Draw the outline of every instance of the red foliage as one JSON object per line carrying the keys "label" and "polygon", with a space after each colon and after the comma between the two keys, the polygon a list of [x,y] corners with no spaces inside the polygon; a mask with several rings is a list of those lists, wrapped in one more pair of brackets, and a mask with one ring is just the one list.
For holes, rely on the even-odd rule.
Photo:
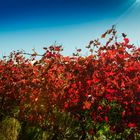
{"label": "red foliage", "polygon": [[[89,50],[93,49],[91,45],[99,49],[87,57],[77,56],[67,57],[60,54],[61,46],[50,46],[49,49],[45,48],[46,52],[39,61],[38,60],[34,63],[22,55],[23,52],[13,52],[8,59],[0,60],[0,98],[1,102],[0,109],[9,114],[14,107],[14,106],[18,106],[20,109],[19,117],[43,124],[42,122],[47,118],[52,121],[54,117],[52,109],[56,108],[60,111],[67,111],[77,118],[79,116],[88,110],[93,122],[102,122],[104,121],[112,126],[116,124],[116,120],[110,120],[112,114],[111,110],[113,109],[112,104],[115,100],[116,106],[121,108],[119,109],[121,118],[117,125],[122,124],[126,127],[140,127],[140,120],[139,122],[140,114],[140,49],[137,48],[129,43],[129,39],[125,37],[123,42],[115,42],[115,32],[113,28],[102,35],[102,39],[108,34],[112,34],[111,38],[105,47],[98,40],[90,41],[88,48]],[[81,48],[76,51],[81,53]],[[31,58],[36,57],[32,55]]]}

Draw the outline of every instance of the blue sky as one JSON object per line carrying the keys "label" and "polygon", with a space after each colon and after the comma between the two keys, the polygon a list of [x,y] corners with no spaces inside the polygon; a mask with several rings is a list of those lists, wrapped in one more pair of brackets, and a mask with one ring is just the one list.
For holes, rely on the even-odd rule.
{"label": "blue sky", "polygon": [[[0,57],[5,54],[7,55],[13,50],[23,49],[27,52],[31,52],[32,48],[35,48],[38,52],[42,53],[42,47],[52,45],[55,41],[59,44],[62,44],[64,47],[64,55],[71,55],[75,48],[84,48],[89,41],[90,40],[99,37],[100,35],[114,24],[116,24],[119,32],[123,32],[127,33],[131,40],[129,40],[137,45],[140,44],[140,33],[139,29],[140,23],[140,2],[137,0],[0,0]],[[83,54],[86,53],[84,50]]]}

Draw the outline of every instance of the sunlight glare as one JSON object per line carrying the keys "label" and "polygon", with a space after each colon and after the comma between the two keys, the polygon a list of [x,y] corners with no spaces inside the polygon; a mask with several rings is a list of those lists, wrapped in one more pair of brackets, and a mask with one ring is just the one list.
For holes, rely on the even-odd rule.
{"label": "sunlight glare", "polygon": [[136,3],[140,3],[140,0],[136,0]]}

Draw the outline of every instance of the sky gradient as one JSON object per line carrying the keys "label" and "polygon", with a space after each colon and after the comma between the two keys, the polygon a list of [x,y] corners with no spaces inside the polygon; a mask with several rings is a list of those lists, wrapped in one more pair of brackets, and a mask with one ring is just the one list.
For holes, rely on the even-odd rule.
{"label": "sky gradient", "polygon": [[79,48],[84,48],[88,41],[98,37],[115,23],[117,25],[117,29],[120,33],[123,32],[127,33],[133,43],[137,45],[140,44],[140,34],[139,30],[140,20],[140,2],[133,0],[0,0],[0,56],[9,54],[13,50],[23,49],[30,53],[33,47],[39,52],[42,53],[42,47],[52,45],[55,41],[59,44],[62,44],[64,47],[64,55],[71,55],[75,47]]}

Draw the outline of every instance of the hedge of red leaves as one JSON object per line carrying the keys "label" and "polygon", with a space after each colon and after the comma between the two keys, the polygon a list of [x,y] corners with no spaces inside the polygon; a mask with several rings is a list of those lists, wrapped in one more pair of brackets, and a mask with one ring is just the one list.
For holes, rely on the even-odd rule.
{"label": "hedge of red leaves", "polygon": [[[44,48],[45,52],[38,61],[34,58],[38,55],[35,51],[31,56],[31,58],[25,58],[26,53],[22,51],[20,52],[12,52],[8,58],[6,57],[0,60],[0,97],[1,105],[0,103],[1,116],[7,115],[14,116],[13,110],[18,107],[18,118],[27,120],[34,123],[37,123],[44,127],[46,118],[53,125],[55,119],[54,108],[61,112],[68,112],[83,125],[88,117],[90,118],[94,124],[99,123],[107,123],[110,127],[110,131],[123,131],[124,128],[133,128],[140,129],[140,48],[137,48],[129,43],[129,40],[123,32],[122,37],[123,41],[118,41],[114,27],[112,29],[108,30],[102,36],[104,39],[107,35],[109,36],[106,44],[102,45],[98,40],[91,40],[87,47],[91,54],[85,57],[79,55],[82,49],[77,49],[77,51],[72,57],[61,55],[62,46],[51,46],[48,48]],[[89,132],[93,132],[90,128]]]}

